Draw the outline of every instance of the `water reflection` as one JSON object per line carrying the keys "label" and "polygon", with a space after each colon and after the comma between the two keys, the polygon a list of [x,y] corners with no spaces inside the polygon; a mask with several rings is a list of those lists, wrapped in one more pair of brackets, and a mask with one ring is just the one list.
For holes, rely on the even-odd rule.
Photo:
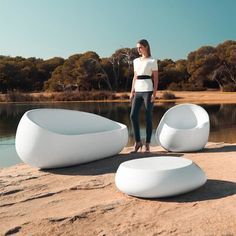
{"label": "water reflection", "polygon": [[[128,126],[130,135],[132,136],[132,133],[130,127],[131,126],[129,117],[130,107],[130,103],[100,103],[96,102],[92,103],[77,103],[56,103],[34,104],[0,104],[0,138],[1,140],[14,137],[18,123],[23,114],[28,110],[32,109],[43,108],[60,108],[77,110],[95,113],[113,120],[121,122]],[[213,133],[214,140],[219,142],[223,141],[227,143],[230,139],[232,142],[236,142],[236,133],[234,132],[236,124],[236,104],[221,104],[205,105],[200,105],[207,110],[210,117],[211,129],[211,133]],[[153,115],[153,127],[156,128],[163,114],[171,107],[175,104],[162,105],[156,104],[154,108]],[[144,128],[145,117],[144,116],[144,110],[140,118],[141,124],[141,128]],[[222,140],[221,137],[224,132],[226,139]],[[217,141],[217,132],[219,136]]]}
{"label": "water reflection", "polygon": [[[7,153],[3,150],[9,149],[11,144],[12,151],[9,151],[9,155],[15,155],[14,140],[16,129],[19,121],[22,116],[27,110],[39,108],[63,108],[91,112],[125,124],[127,125],[129,132],[129,139],[128,146],[133,145],[133,136],[129,117],[130,107],[130,103],[117,103],[113,102],[105,103],[94,102],[90,103],[86,102],[82,103],[76,102],[67,102],[65,103],[57,103],[23,104],[0,104],[0,168],[1,166],[1,160]],[[236,104],[208,104],[200,105],[207,110],[210,117],[211,129],[209,141],[218,142],[223,142],[236,143]],[[156,128],[161,118],[166,111],[176,104],[155,104],[153,114],[153,131],[152,144],[156,144],[154,136]],[[140,118],[141,124],[141,134],[144,139],[145,137],[145,123],[144,110]]]}

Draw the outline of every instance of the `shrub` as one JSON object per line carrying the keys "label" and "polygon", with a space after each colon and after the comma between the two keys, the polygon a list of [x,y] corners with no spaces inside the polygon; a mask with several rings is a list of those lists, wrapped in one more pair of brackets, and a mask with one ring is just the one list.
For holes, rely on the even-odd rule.
{"label": "shrub", "polygon": [[51,100],[54,101],[79,101],[98,100],[105,100],[114,99],[115,97],[116,96],[112,93],[107,91],[73,91],[71,92],[67,91],[65,92],[52,94],[51,96]]}
{"label": "shrub", "polygon": [[168,90],[177,91],[181,91],[182,90],[182,86],[181,85],[174,82],[173,82],[168,86]]}
{"label": "shrub", "polygon": [[201,84],[186,82],[176,83],[175,82],[171,83],[168,87],[168,90],[175,91],[202,91],[206,90],[206,87],[202,86]]}
{"label": "shrub", "polygon": [[222,91],[225,92],[235,92],[236,90],[236,85],[228,84],[229,85],[225,85],[222,87]]}
{"label": "shrub", "polygon": [[168,100],[176,99],[176,97],[174,93],[166,91],[166,92],[163,93],[162,98],[162,99],[167,100]]}
{"label": "shrub", "polygon": [[31,95],[19,92],[20,91],[8,91],[8,92],[5,96],[5,102],[30,102],[34,100],[34,99]]}
{"label": "shrub", "polygon": [[117,96],[114,97],[122,100],[130,99],[129,98],[129,94],[127,93],[121,93],[123,94],[119,94],[121,95],[117,97]]}
{"label": "shrub", "polygon": [[207,88],[200,85],[193,83],[186,83],[182,85],[182,91],[205,91],[206,89]]}

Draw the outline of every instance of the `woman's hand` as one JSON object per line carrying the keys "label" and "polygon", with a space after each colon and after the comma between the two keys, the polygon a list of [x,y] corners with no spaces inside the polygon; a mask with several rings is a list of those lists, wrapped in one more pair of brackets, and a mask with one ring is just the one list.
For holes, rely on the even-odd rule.
{"label": "woman's hand", "polygon": [[152,94],[151,98],[151,102],[154,103],[155,101],[156,95]]}
{"label": "woman's hand", "polygon": [[131,91],[130,96],[130,100],[132,100],[134,96],[135,92],[133,91]]}

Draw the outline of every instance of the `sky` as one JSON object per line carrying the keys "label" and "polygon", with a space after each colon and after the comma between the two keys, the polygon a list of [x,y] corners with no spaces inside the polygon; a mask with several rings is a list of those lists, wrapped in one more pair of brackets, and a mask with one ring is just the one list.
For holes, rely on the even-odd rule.
{"label": "sky", "polygon": [[109,57],[118,49],[127,47],[130,48],[136,47],[137,41],[144,38],[149,41],[151,48],[152,56],[162,60],[167,58],[172,60],[185,59],[190,52],[194,51],[203,46],[209,45],[214,47],[227,40],[236,40],[236,0],[37,0],[0,0],[0,55],[11,56],[33,57],[47,59],[58,56],[65,59],[74,54],[83,53],[87,51],[94,51],[101,57]]}

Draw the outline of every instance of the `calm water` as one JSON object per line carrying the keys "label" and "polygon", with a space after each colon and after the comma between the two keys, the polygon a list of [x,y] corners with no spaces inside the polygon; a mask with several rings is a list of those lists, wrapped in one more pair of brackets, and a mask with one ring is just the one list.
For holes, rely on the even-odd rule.
{"label": "calm water", "polygon": [[[38,108],[61,108],[77,110],[95,113],[113,120],[118,121],[127,125],[129,132],[129,141],[127,146],[133,145],[133,136],[129,117],[130,107],[130,103],[96,103],[98,102],[90,103],[70,103],[65,103],[30,104],[0,104],[0,167],[10,166],[15,164],[21,162],[16,153],[15,148],[15,134],[18,123],[23,114],[28,110]],[[209,141],[216,142],[223,142],[236,143],[236,104],[225,104],[203,105],[199,104],[206,109],[210,117],[211,129]],[[170,107],[174,106],[174,104],[162,105],[157,104],[154,108],[153,119],[153,131],[152,144],[155,145],[154,133],[159,121],[163,115]],[[145,137],[144,116],[141,116],[141,133],[144,139]]]}

